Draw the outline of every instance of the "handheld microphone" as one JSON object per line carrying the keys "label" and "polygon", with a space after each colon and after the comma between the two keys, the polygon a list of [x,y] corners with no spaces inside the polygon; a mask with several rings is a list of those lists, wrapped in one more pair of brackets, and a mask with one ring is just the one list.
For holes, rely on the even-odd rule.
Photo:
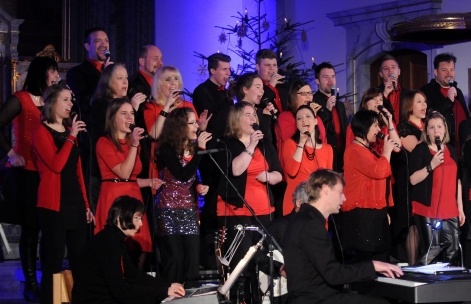
{"label": "handheld microphone", "polygon": [[337,86],[336,91],[336,101],[339,101],[339,89]]}
{"label": "handheld microphone", "polygon": [[224,148],[218,148],[216,149],[212,149],[197,151],[196,154],[198,155],[211,154],[216,153],[227,150]]}
{"label": "handheld microphone", "polygon": [[110,58],[111,54],[109,50],[107,50],[109,49],[105,50],[105,52],[104,52],[106,60],[108,60]]}
{"label": "handheld microphone", "polygon": [[384,110],[384,106],[382,105],[378,105],[377,108],[381,113],[387,117],[388,115],[389,114],[385,111]]}
{"label": "handheld microphone", "polygon": [[[77,120],[80,120],[80,118],[77,112],[73,111],[69,113],[70,122],[72,123],[75,117],[77,117]],[[86,132],[88,131],[85,129],[81,131]]]}
{"label": "handheld microphone", "polygon": [[309,131],[305,131],[303,134],[307,135],[309,138],[311,135]]}
{"label": "handheld microphone", "polygon": [[[72,111],[69,115],[71,121],[73,121],[76,116],[78,116],[78,113],[74,111]],[[80,119],[79,117],[76,119]]]}
{"label": "handheld microphone", "polygon": [[450,87],[454,87],[457,88],[457,82],[456,82],[452,79],[450,79],[449,82],[448,81]]}
{"label": "handheld microphone", "polygon": [[440,137],[436,136],[438,137],[435,137],[435,143],[437,147],[437,151],[440,151],[441,149],[441,141]]}
{"label": "handheld microphone", "polygon": [[376,137],[382,140],[384,140],[385,136],[385,134],[381,132],[380,132],[376,134]]}
{"label": "handheld microphone", "polygon": [[253,131],[257,131],[260,130],[260,126],[256,123],[255,123],[251,125],[253,126],[251,127],[255,130]]}
{"label": "handheld microphone", "polygon": [[[397,81],[393,80],[392,79],[393,89],[396,90],[397,86],[396,87],[396,82]],[[391,78],[394,78],[395,80],[395,75],[396,74],[392,73],[388,76]]]}
{"label": "handheld microphone", "polygon": [[335,87],[332,87],[330,91],[331,91],[331,96],[334,96],[336,91]]}
{"label": "handheld microphone", "polygon": [[[132,124],[131,125],[130,123],[129,128],[132,132],[136,127],[136,125]],[[147,138],[150,136],[147,134],[148,133],[144,131],[141,135],[142,136],[144,137],[142,138]]]}
{"label": "handheld microphone", "polygon": [[[262,107],[266,107],[268,103],[268,97],[267,97],[265,98],[261,101],[261,103]],[[270,114],[271,114],[273,120],[277,120],[278,117],[277,116],[275,112],[273,111],[275,110],[270,110]]]}

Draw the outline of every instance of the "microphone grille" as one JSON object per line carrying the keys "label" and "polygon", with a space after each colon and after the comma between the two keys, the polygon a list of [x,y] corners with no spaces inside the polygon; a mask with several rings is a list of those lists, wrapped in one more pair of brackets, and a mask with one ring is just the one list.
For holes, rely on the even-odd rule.
{"label": "microphone grille", "polygon": [[252,124],[252,126],[253,130],[254,128],[254,131],[260,130],[260,126],[256,123]]}

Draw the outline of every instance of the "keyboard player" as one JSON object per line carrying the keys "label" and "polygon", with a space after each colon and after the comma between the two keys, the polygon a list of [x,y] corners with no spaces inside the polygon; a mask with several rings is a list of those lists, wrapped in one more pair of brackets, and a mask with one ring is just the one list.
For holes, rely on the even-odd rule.
{"label": "keyboard player", "polygon": [[354,293],[343,293],[336,287],[345,284],[375,279],[379,273],[392,278],[400,276],[404,274],[398,266],[378,261],[369,261],[356,264],[344,265],[336,260],[331,240],[326,229],[326,220],[331,214],[339,212],[340,207],[345,200],[343,191],[344,181],[341,175],[333,171],[325,169],[320,169],[310,175],[306,185],[306,192],[309,198],[309,203],[302,205],[300,210],[288,227],[282,244],[285,260],[285,268],[288,278],[288,304],[309,303],[389,303],[384,299]]}

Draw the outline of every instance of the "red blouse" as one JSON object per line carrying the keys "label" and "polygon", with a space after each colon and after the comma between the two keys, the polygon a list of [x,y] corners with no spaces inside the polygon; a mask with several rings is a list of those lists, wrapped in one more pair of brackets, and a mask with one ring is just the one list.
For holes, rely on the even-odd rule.
{"label": "red blouse", "polygon": [[[444,163],[433,170],[433,180],[431,200],[431,206],[426,206],[416,201],[412,202],[413,213],[419,215],[426,217],[444,219],[454,218],[459,216],[456,193],[455,189],[457,189],[457,166],[455,162],[452,158],[449,149],[444,149]],[[435,151],[430,150],[431,155],[436,155]]]}
{"label": "red blouse", "polygon": [[22,156],[25,160],[25,164],[24,168],[28,170],[36,171],[37,169],[35,164],[34,153],[32,153],[32,136],[33,130],[37,129],[40,122],[40,111],[32,99],[30,93],[24,90],[23,90],[13,93],[20,101],[22,109],[19,115],[14,118],[12,122],[13,128],[13,133],[15,140],[13,148],[15,152]]}
{"label": "red blouse", "polygon": [[[40,182],[38,190],[38,198],[37,207],[40,207],[56,211],[60,211],[61,183],[61,172],[66,164],[75,141],[75,137],[69,135],[61,149],[58,151],[51,134],[44,125],[39,124],[38,128],[33,133],[33,146],[37,154],[37,166],[40,177]],[[76,170],[80,188],[87,208],[89,207],[82,170],[81,161],[79,157]]]}
{"label": "red blouse", "polygon": [[345,185],[344,192],[346,200],[341,207],[342,211],[349,211],[355,208],[361,208],[382,209],[388,206],[393,206],[394,204],[391,191],[389,193],[388,201],[386,201],[386,191],[388,186],[391,190],[391,181],[387,184],[387,178],[392,176],[391,165],[384,155],[379,158],[366,148],[357,144],[353,143],[346,147],[344,158],[344,171]]}

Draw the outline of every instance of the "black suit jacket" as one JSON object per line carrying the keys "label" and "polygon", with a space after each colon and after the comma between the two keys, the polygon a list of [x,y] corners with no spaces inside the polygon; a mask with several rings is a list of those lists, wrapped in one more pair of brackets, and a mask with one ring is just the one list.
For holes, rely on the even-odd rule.
{"label": "black suit jacket", "polygon": [[317,90],[313,97],[313,101],[317,103],[323,107],[316,113],[321,119],[323,123],[326,130],[327,142],[332,146],[334,153],[334,170],[341,172],[343,171],[343,156],[346,144],[345,142],[346,138],[346,129],[348,124],[345,106],[343,102],[337,101],[335,106],[339,115],[340,120],[341,132],[342,143],[337,143],[337,138],[334,125],[332,116],[332,112],[327,109],[326,104],[328,99],[327,95],[324,94]]}
{"label": "black suit jacket", "polygon": [[93,64],[86,59],[79,65],[74,67],[68,71],[66,77],[67,83],[71,89],[75,96],[76,102],[74,105],[74,110],[81,114],[83,116],[81,117],[88,125],[89,121],[88,119],[90,112],[90,101],[96,89],[99,80],[101,76],[101,72],[97,70]]}
{"label": "black suit jacket", "polygon": [[235,103],[228,97],[228,90],[218,90],[218,85],[214,83],[209,79],[208,79],[196,87],[193,93],[193,104],[199,116],[206,109],[212,117],[208,123],[206,131],[212,133],[213,143],[217,139],[221,138],[224,132],[230,107]]}
{"label": "black suit jacket", "polygon": [[336,260],[332,243],[328,233],[325,228],[325,219],[321,213],[314,207],[309,204],[303,204],[298,212],[291,221],[285,233],[282,245],[286,270],[288,279],[288,289],[290,301],[297,303],[316,303],[329,297],[339,293],[339,287],[344,284],[373,279],[377,277],[371,261],[348,265],[343,265]]}
{"label": "black suit jacket", "polygon": [[[130,99],[137,93],[141,93],[146,95],[146,101],[141,103],[139,107],[135,113],[135,125],[144,129],[148,134],[149,132],[146,126],[144,116],[144,112],[145,104],[152,99],[151,87],[144,76],[138,71],[129,84],[128,92],[128,96]],[[151,155],[151,144],[153,140],[152,137],[148,136],[149,137],[141,139],[140,143],[141,147],[139,155],[142,163],[143,169],[138,176],[140,178],[149,178],[149,171],[148,169],[152,158]]]}
{"label": "black suit jacket", "polygon": [[131,98],[137,93],[142,93],[147,96],[147,100],[151,100],[151,87],[143,75],[138,71],[137,71],[135,76],[132,79],[129,84],[128,94],[129,98]]}
{"label": "black suit jacket", "polygon": [[[395,117],[395,116],[391,101],[387,97],[383,95],[383,104],[386,109],[393,115],[393,121],[397,124],[402,123],[402,117]],[[400,87],[400,99],[399,108],[401,112],[402,110],[402,102],[406,93],[408,93],[410,90]],[[385,88],[384,84],[382,84],[378,87],[383,93]]]}
{"label": "black suit jacket", "polygon": [[[441,113],[445,117],[448,127],[450,138],[450,144],[456,148],[456,127],[455,116],[453,110],[454,102],[449,99],[450,98],[444,96],[440,91],[441,87],[439,83],[433,78],[429,83],[422,87],[421,90],[426,96],[428,107],[428,111],[435,110]],[[469,118],[469,114],[467,106],[462,91],[457,87],[457,96],[458,100],[464,111],[467,118]]]}

